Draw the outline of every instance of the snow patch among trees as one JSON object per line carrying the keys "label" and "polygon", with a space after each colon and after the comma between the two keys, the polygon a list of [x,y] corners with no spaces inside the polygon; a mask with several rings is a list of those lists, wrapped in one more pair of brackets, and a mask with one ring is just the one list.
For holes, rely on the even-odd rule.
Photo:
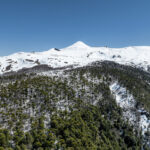
{"label": "snow patch among trees", "polygon": [[118,82],[116,82],[110,85],[110,89],[112,93],[115,97],[117,104],[122,108],[123,112],[123,116],[132,124],[136,127],[140,129],[141,129],[143,135],[148,132],[150,131],[150,118],[148,116],[148,112],[147,112],[142,108],[136,108],[136,101],[132,95],[132,94],[129,93],[126,88],[122,87]]}

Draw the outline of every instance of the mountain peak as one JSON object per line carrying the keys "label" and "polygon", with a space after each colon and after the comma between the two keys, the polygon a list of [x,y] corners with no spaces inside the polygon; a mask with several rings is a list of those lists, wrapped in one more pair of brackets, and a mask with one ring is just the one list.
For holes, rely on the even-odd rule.
{"label": "mountain peak", "polygon": [[78,41],[76,42],[72,45],[67,48],[89,48],[89,46],[85,44],[85,43],[81,41]]}

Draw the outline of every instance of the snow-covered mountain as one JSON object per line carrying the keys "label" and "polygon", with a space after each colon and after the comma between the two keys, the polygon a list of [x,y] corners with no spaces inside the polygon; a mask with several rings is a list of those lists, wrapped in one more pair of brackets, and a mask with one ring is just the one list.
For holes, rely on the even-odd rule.
{"label": "snow-covered mountain", "polygon": [[[97,47],[91,47],[81,42],[78,42],[68,47],[62,49],[54,48],[47,51],[27,53],[21,52],[0,58],[0,84],[0,123],[1,125],[0,130],[1,137],[9,137],[6,146],[5,142],[2,146],[15,148],[19,146],[20,149],[38,149],[47,146],[49,150],[53,147],[53,149],[66,149],[71,146],[75,149],[79,145],[81,149],[107,149],[107,145],[111,145],[109,149],[140,149],[145,150],[150,149],[150,103],[149,99],[150,95],[150,47],[133,47],[119,48]],[[131,66],[142,67],[142,70]],[[92,143],[92,147],[89,147],[89,143]],[[10,71],[18,71],[17,73]],[[26,141],[27,138],[32,139]]]}
{"label": "snow-covered mountain", "polygon": [[118,48],[98,47],[92,47],[87,45],[80,41],[79,41],[68,47],[62,49],[58,49],[54,48],[47,51],[41,52],[33,52],[29,53],[21,52],[13,54],[8,56],[0,57],[0,74],[1,74],[12,71],[17,71],[23,68],[30,68],[34,66],[42,64],[46,64],[49,66],[54,68],[58,67],[71,66],[69,65],[80,66],[84,66],[92,62],[97,61],[105,61],[103,60],[113,61],[121,64],[125,64],[140,67],[147,71],[150,65],[150,46],[138,46],[132,47]]}

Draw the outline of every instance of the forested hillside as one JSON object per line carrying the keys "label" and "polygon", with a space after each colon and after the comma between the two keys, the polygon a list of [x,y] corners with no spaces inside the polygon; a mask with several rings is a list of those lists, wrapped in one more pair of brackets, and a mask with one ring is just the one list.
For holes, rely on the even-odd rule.
{"label": "forested hillside", "polygon": [[[150,139],[149,127],[144,128],[144,133],[139,118],[144,114],[149,120],[150,107],[150,103],[149,99],[150,95],[150,74],[139,69],[110,62],[96,62],[87,66],[74,69],[54,70],[43,72],[38,71],[38,73],[22,73],[10,75],[0,76],[0,150],[51,150],[139,150],[143,149],[146,150],[150,149],[149,145]],[[118,84],[126,89],[126,95],[131,94],[135,101],[135,106],[132,111],[138,114],[132,123],[124,114],[127,112],[116,102],[116,98],[110,87],[114,83]],[[144,110],[140,112],[139,110]]]}

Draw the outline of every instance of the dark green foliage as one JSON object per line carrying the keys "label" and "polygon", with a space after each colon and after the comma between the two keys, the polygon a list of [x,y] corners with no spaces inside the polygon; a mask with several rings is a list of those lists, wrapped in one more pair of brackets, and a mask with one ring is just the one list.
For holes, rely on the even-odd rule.
{"label": "dark green foliage", "polygon": [[[0,128],[1,126],[0,135],[0,149],[29,150],[60,150],[58,149],[67,150],[129,150],[140,150],[143,146],[147,147],[142,142],[142,135],[134,128],[125,121],[122,116],[122,112],[121,108],[117,106],[115,100],[112,95],[109,88],[110,83],[117,80],[123,85],[128,88],[137,99],[137,105],[144,105],[144,107],[148,109],[149,103],[148,99],[149,93],[149,86],[146,84],[149,78],[147,74],[138,73],[138,76],[135,77],[135,70],[129,70],[123,66],[113,67],[115,66],[106,63],[99,65],[66,71],[61,77],[56,75],[51,77],[23,74],[19,74],[17,80],[17,75],[1,77],[0,82],[1,82],[0,91]],[[140,94],[141,91],[145,94]]]}

